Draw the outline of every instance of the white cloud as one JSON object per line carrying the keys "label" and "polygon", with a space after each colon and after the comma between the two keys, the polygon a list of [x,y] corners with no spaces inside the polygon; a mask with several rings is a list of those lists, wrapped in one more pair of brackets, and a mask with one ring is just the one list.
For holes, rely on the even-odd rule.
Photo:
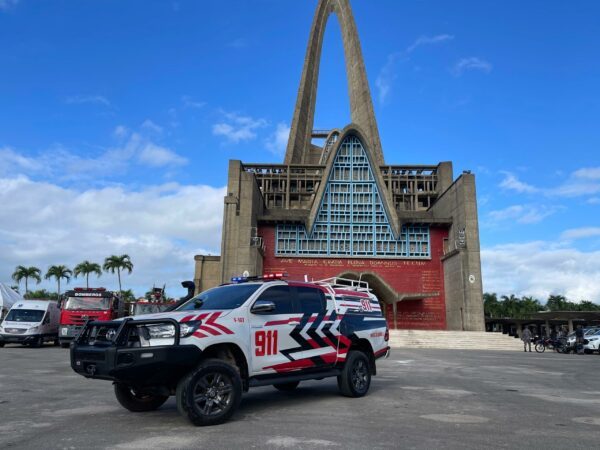
{"label": "white cloud", "polygon": [[513,174],[508,172],[504,172],[505,177],[500,184],[500,187],[507,190],[512,190],[521,193],[535,193],[539,191],[539,189],[533,186],[521,181]]}
{"label": "white cloud", "polygon": [[406,53],[411,53],[419,47],[424,45],[428,45],[439,44],[454,39],[454,35],[444,34],[432,36],[421,36],[415,40],[416,41],[405,50]]}
{"label": "white cloud", "polygon": [[[0,218],[0,281],[8,282],[16,264],[33,265],[45,271],[50,264],[65,264],[72,267],[85,259],[101,263],[107,255],[128,253],[134,264],[133,275],[124,277],[124,288],[134,287],[139,295],[154,284],[161,285],[166,282],[168,291],[172,294],[182,293],[178,282],[193,278],[194,263],[193,256],[199,253],[219,254],[223,201],[226,189],[200,185],[182,185],[173,183],[149,187],[136,191],[121,187],[81,190],[67,189],[51,183],[33,181],[23,176],[13,178],[0,178],[0,202],[4,210]],[[115,277],[105,273],[98,283],[114,290],[117,285]],[[55,290],[54,284],[46,281],[41,286]],[[70,285],[81,285],[82,280],[74,280]]]}
{"label": "white cloud", "polygon": [[474,70],[478,70],[487,73],[491,72],[493,67],[491,63],[476,57],[469,57],[467,58],[462,58],[456,63],[452,69],[452,73],[457,77],[462,75],[465,71]]}
{"label": "white cloud", "polygon": [[126,174],[132,164],[139,164],[149,167],[173,167],[185,165],[188,161],[177,153],[163,146],[157,144],[140,133],[132,132],[125,127],[119,125],[112,134],[121,141],[120,145],[108,148],[96,156],[86,157],[81,156],[61,146],[55,146],[34,156],[27,156],[8,147],[0,148],[0,176],[14,176],[19,173],[30,176],[41,176],[62,181],[96,180],[105,177],[112,177]]}
{"label": "white cloud", "polygon": [[264,119],[255,119],[249,116],[245,116],[234,113],[230,113],[224,112],[224,121],[213,125],[213,135],[225,137],[228,142],[236,144],[242,141],[247,141],[255,139],[257,137],[256,130],[266,127],[269,123]]}
{"label": "white cloud", "polygon": [[433,36],[421,36],[415,40],[412,44],[403,51],[399,52],[395,52],[388,55],[386,62],[380,71],[375,81],[375,85],[378,93],[378,99],[380,104],[385,104],[389,98],[394,81],[397,77],[396,66],[400,61],[408,61],[409,55],[419,47],[427,45],[431,45],[440,44],[454,39],[454,36],[447,34],[441,34]]}
{"label": "white cloud", "polygon": [[278,156],[283,156],[286,150],[289,138],[290,128],[287,124],[282,122],[278,124],[276,129],[266,142],[266,146],[269,151]]}
{"label": "white cloud", "polygon": [[567,230],[562,233],[561,238],[565,240],[572,240],[583,239],[593,237],[600,237],[600,227],[581,227]]}
{"label": "white cloud", "polygon": [[9,147],[0,148],[0,175],[5,174],[17,173],[21,171],[36,172],[43,169],[43,165],[41,161],[23,155],[17,152],[13,149]]}
{"label": "white cloud", "polygon": [[185,108],[191,108],[200,109],[206,106],[206,102],[204,102],[194,101],[191,96],[187,95],[185,95],[180,98]]}
{"label": "white cloud", "polygon": [[395,66],[402,56],[402,53],[394,53],[389,55],[385,64],[380,71],[375,81],[375,85],[378,92],[378,99],[380,104],[385,104],[387,101],[391,92],[392,86],[394,81],[397,77]]}
{"label": "white cloud", "polygon": [[537,223],[554,214],[563,208],[556,206],[550,206],[530,204],[528,205],[513,205],[503,209],[492,211],[488,213],[488,221],[490,225],[494,225],[500,222],[508,221],[523,224],[530,224]]}
{"label": "white cloud", "polygon": [[164,128],[160,126],[155,123],[151,120],[147,119],[142,123],[141,128],[144,130],[157,134],[162,134]]}
{"label": "white cloud", "polygon": [[578,170],[573,173],[574,178],[585,179],[600,180],[600,167],[591,167],[589,168],[583,168]]}
{"label": "white cloud", "polygon": [[596,205],[600,204],[600,197],[593,197],[587,200],[588,205],[589,204]]}
{"label": "white cloud", "polygon": [[159,146],[150,142],[146,143],[140,148],[138,158],[139,162],[145,165],[152,167],[179,166],[187,164],[187,159],[180,156],[174,152],[164,147]]}
{"label": "white cloud", "polygon": [[506,244],[483,248],[481,253],[484,291],[497,293],[501,295],[514,294],[518,296],[530,295],[545,301],[550,294],[561,294],[574,301],[585,300],[600,302],[600,269],[600,251],[584,252],[564,244],[542,241]]}
{"label": "white cloud", "polygon": [[14,7],[18,4],[20,0],[0,0],[0,10],[8,10]]}
{"label": "white cloud", "polygon": [[600,193],[600,167],[593,167],[589,168],[583,168],[573,172],[559,186],[552,188],[540,188],[521,181],[513,174],[504,171],[505,177],[500,184],[501,188],[514,191],[520,193],[541,193],[549,197],[572,197],[594,195]]}
{"label": "white cloud", "polygon": [[71,104],[97,104],[109,107],[111,105],[110,101],[106,97],[99,95],[80,95],[78,96],[72,96],[66,98],[66,103]]}

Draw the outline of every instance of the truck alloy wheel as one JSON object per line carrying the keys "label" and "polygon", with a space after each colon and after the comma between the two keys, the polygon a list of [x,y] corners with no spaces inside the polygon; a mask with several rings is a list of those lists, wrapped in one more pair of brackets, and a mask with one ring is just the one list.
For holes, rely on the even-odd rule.
{"label": "truck alloy wheel", "polygon": [[165,403],[168,398],[168,396],[157,395],[138,392],[135,388],[121,383],[114,383],[114,389],[115,395],[119,403],[125,408],[133,412],[145,412],[155,410]]}
{"label": "truck alloy wheel", "polygon": [[178,389],[178,405],[184,406],[178,410],[186,413],[191,422],[198,426],[219,424],[230,418],[240,404],[242,393],[242,384],[238,371],[231,365],[221,360],[209,359],[202,363],[193,373],[186,377],[184,389]]}
{"label": "truck alloy wheel", "polygon": [[362,397],[368,392],[370,385],[371,377],[371,373],[367,356],[362,351],[350,351],[341,374],[338,377],[338,386],[342,394],[349,397]]}

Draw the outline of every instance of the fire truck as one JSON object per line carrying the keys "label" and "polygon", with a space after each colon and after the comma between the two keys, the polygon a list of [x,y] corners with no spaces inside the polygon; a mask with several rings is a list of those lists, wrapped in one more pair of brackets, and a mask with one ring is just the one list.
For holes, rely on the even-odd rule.
{"label": "fire truck", "polygon": [[120,301],[118,293],[108,291],[104,288],[76,288],[65,292],[61,302],[61,311],[59,329],[59,340],[61,347],[67,348],[72,340],[78,335],[83,326],[88,320],[99,321],[109,321],[125,316],[124,302]]}

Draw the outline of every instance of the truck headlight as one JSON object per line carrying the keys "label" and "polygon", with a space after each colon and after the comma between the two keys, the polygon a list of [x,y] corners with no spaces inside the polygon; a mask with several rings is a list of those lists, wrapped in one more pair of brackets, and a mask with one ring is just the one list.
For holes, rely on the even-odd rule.
{"label": "truck headlight", "polygon": [[34,326],[36,327],[32,327],[27,330],[30,332],[34,332],[38,330],[38,326]]}
{"label": "truck headlight", "polygon": [[158,324],[156,325],[147,325],[146,328],[149,334],[150,339],[160,339],[173,338],[175,335],[175,329],[174,325],[166,324]]}
{"label": "truck headlight", "polygon": [[191,322],[180,323],[180,337],[183,338],[188,337],[194,333],[201,324],[201,321],[189,321]]}

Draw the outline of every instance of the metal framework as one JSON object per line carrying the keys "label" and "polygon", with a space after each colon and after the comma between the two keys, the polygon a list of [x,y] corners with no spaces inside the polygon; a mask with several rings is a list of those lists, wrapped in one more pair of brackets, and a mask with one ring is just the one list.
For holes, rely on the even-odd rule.
{"label": "metal framework", "polygon": [[349,135],[340,146],[331,171],[312,231],[309,235],[303,225],[289,225],[281,224],[277,225],[276,254],[280,256],[337,256],[372,257],[381,256],[413,258],[430,258],[429,226],[411,225],[403,226],[398,240],[394,237],[367,155],[359,139]]}

